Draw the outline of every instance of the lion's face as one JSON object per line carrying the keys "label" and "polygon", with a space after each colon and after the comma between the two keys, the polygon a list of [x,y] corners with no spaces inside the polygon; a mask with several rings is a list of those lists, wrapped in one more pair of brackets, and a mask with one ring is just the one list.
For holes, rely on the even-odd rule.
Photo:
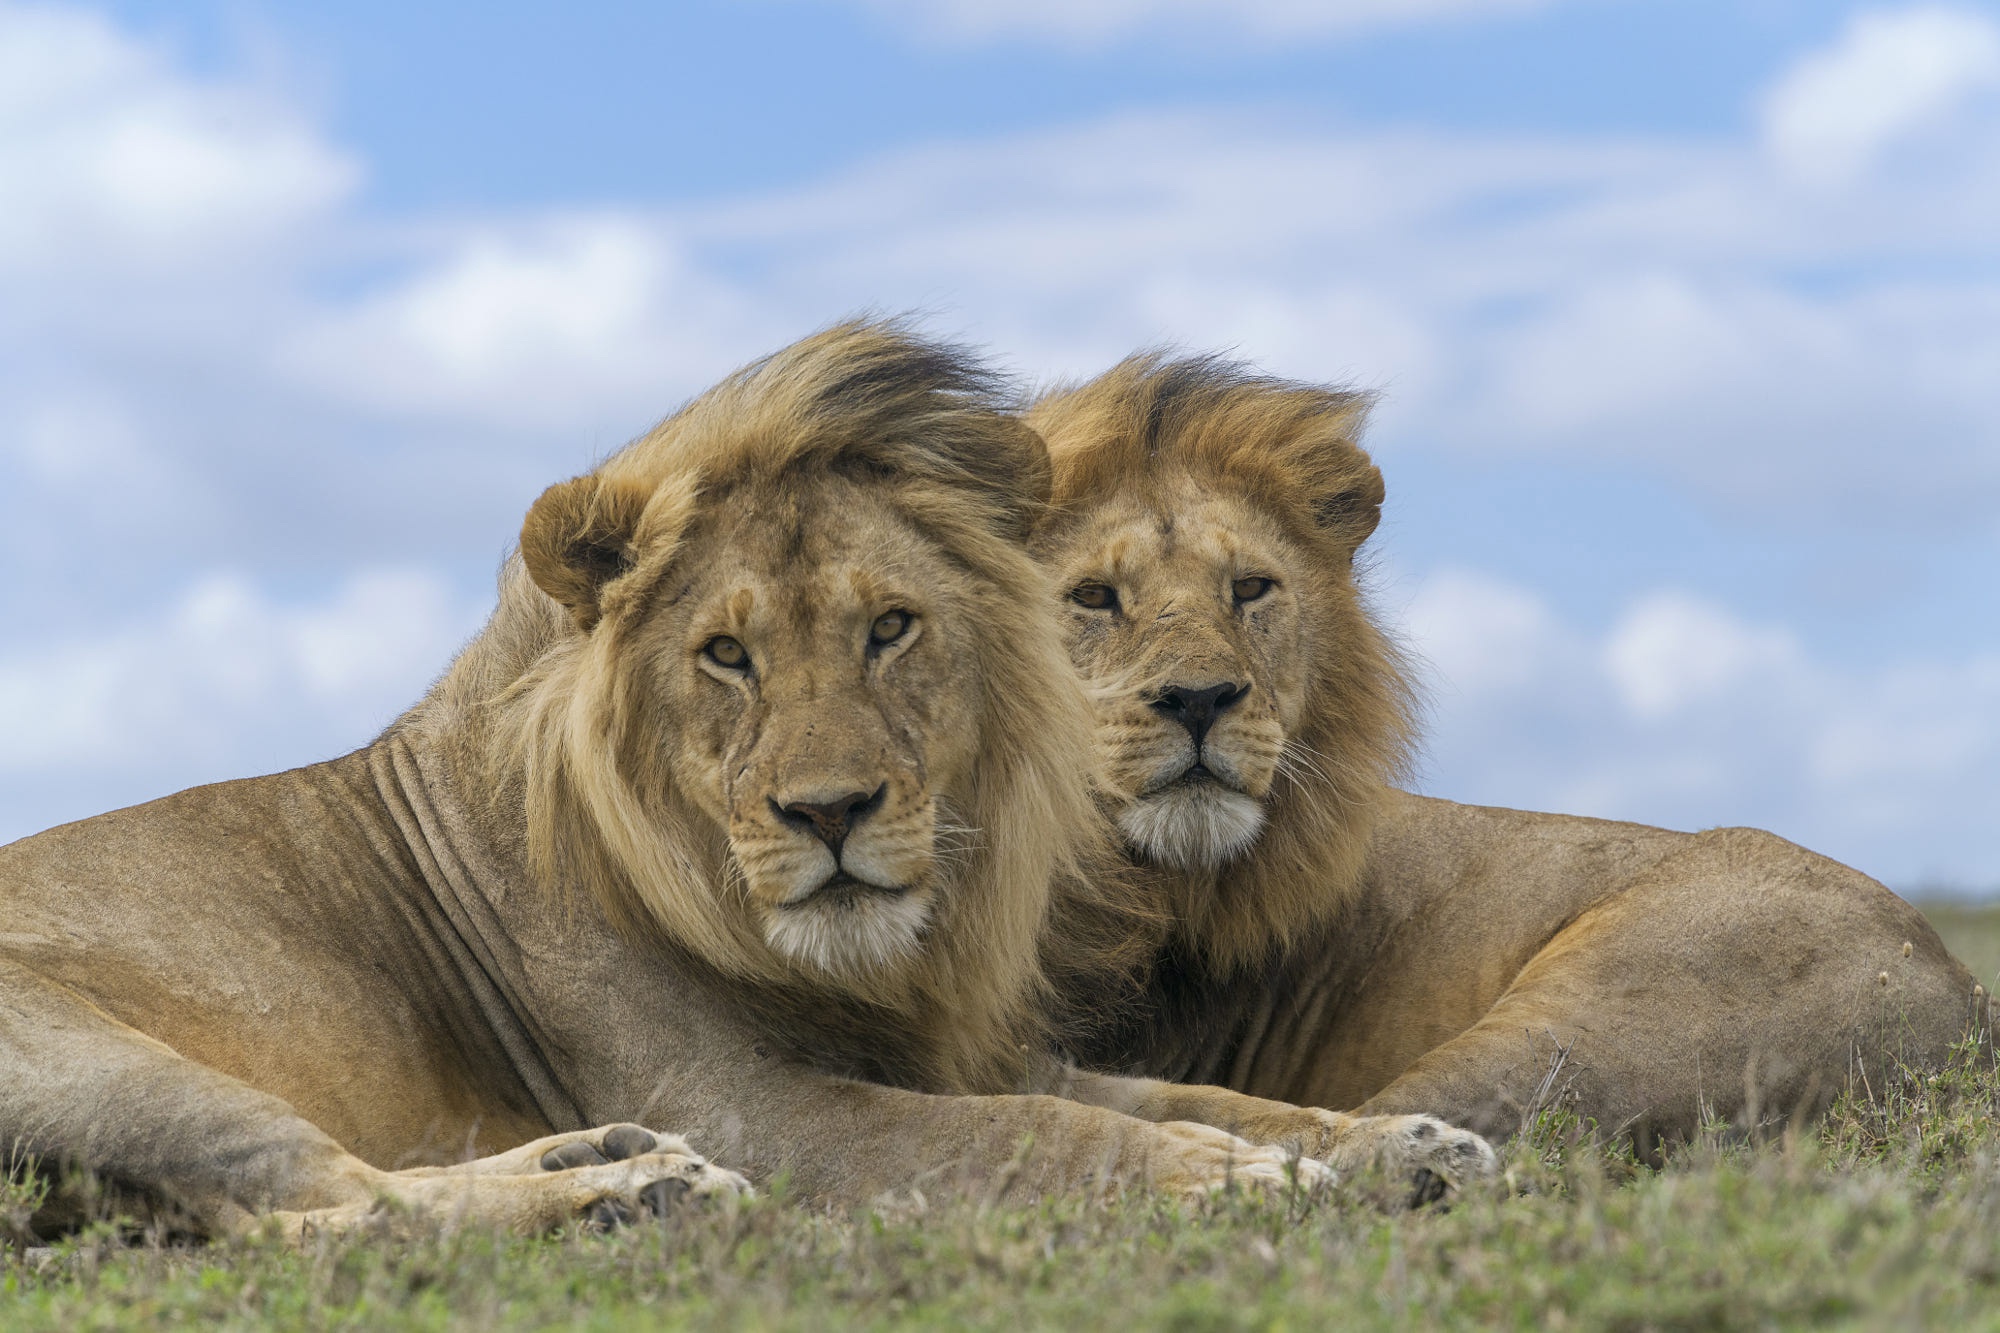
{"label": "lion's face", "polygon": [[978,732],[980,666],[960,609],[972,603],[961,574],[881,493],[832,482],[802,493],[743,493],[717,499],[685,538],[657,610],[637,635],[659,707],[675,713],[666,760],[684,791],[723,828],[749,905],[769,945],[784,956],[834,975],[867,974],[916,950],[943,880],[939,867],[954,832],[953,797],[967,782]]}
{"label": "lion's face", "polygon": [[1013,1087],[1041,1032],[1042,938],[1055,889],[1106,859],[1094,788],[1089,705],[1065,651],[1055,600],[1025,544],[1054,484],[1046,443],[1012,413],[1002,383],[963,350],[921,339],[893,322],[848,321],[812,335],[725,378],[590,472],[545,490],[521,526],[521,572],[488,634],[498,661],[465,669],[473,688],[490,691],[498,790],[521,793],[526,871],[550,890],[588,892],[617,927],[665,944],[734,983],[781,988],[765,1015],[787,1042],[929,1089]]}
{"label": "lion's face", "polygon": [[1184,477],[1163,485],[1108,496],[1039,551],[1067,591],[1073,659],[1098,692],[1100,740],[1124,835],[1137,852],[1162,864],[1189,869],[1221,865],[1254,841],[1306,702],[1303,555],[1278,527],[1246,497]]}

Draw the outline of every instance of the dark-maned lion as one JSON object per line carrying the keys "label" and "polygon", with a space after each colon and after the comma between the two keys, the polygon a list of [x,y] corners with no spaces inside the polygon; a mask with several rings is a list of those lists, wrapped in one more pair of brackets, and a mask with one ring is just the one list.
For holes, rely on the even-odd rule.
{"label": "dark-maned lion", "polygon": [[355,1224],[385,1201],[526,1229],[744,1186],[676,1141],[619,1121],[667,1125],[760,1178],[784,1171],[805,1197],[856,1200],[961,1170],[1061,1188],[1109,1178],[1184,1190],[1288,1179],[1287,1154],[1201,1125],[1157,1125],[1046,1095],[968,1096],[1023,1088],[1041,1041],[1037,952],[1052,881],[1079,873],[1096,840],[1087,713],[1046,580],[1021,543],[1050,476],[1041,442],[997,407],[995,382],[963,356],[882,324],[849,324],[810,338],[729,378],[590,474],[550,489],[529,513],[493,619],[425,699],[360,752],[292,772],[201,788],[40,834],[0,851],[0,1146],[168,1201],[209,1234],[278,1214],[293,1234]]}
{"label": "dark-maned lion", "polygon": [[1173,924],[1155,943],[1146,1014],[1119,1033],[1073,1043],[1091,1063],[1370,1115],[1424,1111],[1492,1135],[1516,1130],[1525,1109],[1559,1095],[1607,1130],[1682,1136],[1704,1115],[1811,1112],[1831,1100],[1861,1061],[1937,1059],[1987,1017],[1983,994],[1917,911],[1866,876],[1755,829],[1683,833],[1590,819],[1466,806],[1395,791],[1412,716],[1401,662],[1369,616],[1354,582],[1354,553],[1377,526],[1383,481],[1355,441],[1368,404],[1364,396],[1260,377],[1217,360],[1138,355],[1093,382],[1042,397],[1026,418],[1049,441],[1056,468],[1055,514],[1035,548],[1067,588],[1073,656],[1101,699],[1099,726],[1128,848]]}

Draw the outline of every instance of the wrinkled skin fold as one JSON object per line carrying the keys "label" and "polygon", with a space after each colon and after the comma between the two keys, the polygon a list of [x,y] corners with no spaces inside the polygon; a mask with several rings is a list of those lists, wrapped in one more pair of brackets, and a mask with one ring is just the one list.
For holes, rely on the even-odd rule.
{"label": "wrinkled skin fold", "polygon": [[[1755,829],[1687,833],[1598,820],[1460,805],[1398,791],[1412,725],[1405,666],[1369,616],[1354,579],[1355,556],[1378,522],[1383,481],[1356,441],[1368,404],[1362,395],[1270,379],[1218,360],[1138,355],[1093,382],[1047,394],[1025,416],[1049,443],[1056,470],[1054,507],[1033,545],[1061,585],[1074,659],[1095,690],[1098,733],[1140,895],[1165,916],[1140,977],[1148,1001],[1116,1032],[1083,1032],[1069,1047],[1089,1065],[1377,1116],[1423,1111],[1498,1138],[1543,1104],[1561,1104],[1647,1147],[1689,1133],[1704,1115],[1765,1120],[1823,1109],[1855,1073],[1895,1060],[1934,1062],[1967,1035],[1990,1042],[1989,1001],[1916,910],[1867,876]],[[1070,985],[1069,1011],[1093,1010],[1101,987],[1084,977]]]}

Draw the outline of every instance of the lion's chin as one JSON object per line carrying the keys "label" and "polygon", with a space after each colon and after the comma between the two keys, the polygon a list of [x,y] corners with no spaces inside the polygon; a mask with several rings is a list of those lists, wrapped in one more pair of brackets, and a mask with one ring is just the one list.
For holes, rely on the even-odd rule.
{"label": "lion's chin", "polygon": [[810,970],[835,977],[863,977],[875,975],[916,954],[929,916],[929,892],[922,890],[887,891],[851,882],[822,889],[801,901],[772,910],[765,918],[765,938],[775,951]]}
{"label": "lion's chin", "polygon": [[1130,803],[1117,818],[1128,844],[1151,860],[1170,867],[1191,870],[1217,868],[1245,850],[1259,834],[1265,817],[1261,804],[1250,796],[1208,780],[1178,783]]}

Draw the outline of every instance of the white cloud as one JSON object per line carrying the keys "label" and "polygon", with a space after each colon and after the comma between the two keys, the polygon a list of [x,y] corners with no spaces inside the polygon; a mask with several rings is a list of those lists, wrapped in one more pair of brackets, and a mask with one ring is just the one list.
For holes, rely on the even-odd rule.
{"label": "white cloud", "polygon": [[1913,187],[1827,209],[1771,179],[1754,145],[1384,131],[1271,117],[1157,114],[979,145],[901,154],[818,186],[675,217],[675,232],[697,257],[716,247],[759,256],[741,286],[799,311],[910,304],[968,312],[979,332],[1042,373],[1074,373],[1161,338],[1232,348],[1285,374],[1358,380],[1390,390],[1377,439],[1417,438],[1487,453],[1578,457],[1635,464],[1737,510],[1825,524],[1870,519],[1984,524],[2000,489],[2000,286],[1990,270],[2000,213],[2000,127]]}
{"label": "white cloud", "polygon": [[1889,148],[1948,122],[1973,94],[2000,84],[2000,24],[1971,10],[1927,6],[1856,14],[1833,45],[1804,57],[1771,88],[1762,107],[1766,146],[1785,169],[1808,182],[1839,183],[1857,178]]}
{"label": "white cloud", "polygon": [[1548,690],[1588,655],[1582,638],[1570,635],[1543,601],[1529,591],[1476,571],[1448,567],[1425,579],[1401,616],[1412,643],[1418,647],[1433,682],[1458,697],[1474,699],[1501,697],[1525,691]]}
{"label": "white cloud", "polygon": [[1160,32],[1238,35],[1255,39],[1341,36],[1364,31],[1480,17],[1526,13],[1547,7],[1554,0],[837,0],[860,5],[933,38],[965,43],[1021,37],[1068,46],[1092,46],[1129,35]]}
{"label": "white cloud", "polygon": [[1782,629],[1746,626],[1713,604],[1682,593],[1658,592],[1639,600],[1613,630],[1602,651],[1605,668],[1628,712],[1644,721],[1661,721],[1713,699],[1749,688],[1759,680],[1789,689],[1805,689],[1811,676],[1796,638]]}
{"label": "white cloud", "polygon": [[[1490,452],[1623,459],[1744,511],[1777,505],[1810,523],[1850,522],[1857,513],[1921,522],[1981,523],[2000,488],[2000,287],[1989,271],[2000,213],[2000,116],[1923,179],[1846,200],[1836,214],[1771,178],[1755,143],[1427,133],[1264,116],[1158,114],[1020,137],[894,154],[816,185],[685,209],[476,219],[388,235],[394,273],[332,300],[315,296],[312,257],[259,289],[147,309],[54,293],[15,303],[15,319],[77,323],[79,339],[152,337],[176,363],[206,357],[226,380],[248,360],[317,418],[348,411],[428,430],[489,431],[610,446],[730,365],[848,310],[924,306],[1044,374],[1077,372],[1160,338],[1231,347],[1282,372],[1387,387],[1378,435]],[[188,82],[102,24],[78,19],[60,43],[84,97],[35,92],[50,142],[98,133],[99,105],[129,83],[131,107],[254,104],[251,90]],[[186,246],[221,253],[256,219],[274,245],[318,225],[352,229],[310,188],[274,192],[304,210],[282,224],[248,206],[184,230]],[[266,127],[336,184],[344,159],[281,110],[243,121]],[[1854,33],[1933,32],[1954,10],[1858,21]],[[24,337],[21,363],[79,356]],[[146,248],[130,238],[90,244],[113,257]]]}
{"label": "white cloud", "polygon": [[148,471],[151,460],[136,423],[110,403],[101,400],[47,399],[26,405],[10,432],[17,455],[28,471],[52,487],[72,488],[97,484],[107,475],[138,469]]}
{"label": "white cloud", "polygon": [[320,141],[282,100],[251,87],[190,81],[163,58],[94,15],[70,9],[0,3],[0,201],[0,275],[47,271],[50,266],[138,268],[187,265],[203,258],[239,264],[259,245],[293,242],[296,228],[346,196],[359,176],[353,160]]}
{"label": "white cloud", "polygon": [[736,364],[761,335],[781,341],[787,334],[753,324],[743,301],[694,267],[664,226],[625,215],[557,217],[513,227],[485,227],[458,238],[441,258],[340,308],[312,317],[280,355],[289,372],[377,408],[521,427],[578,429],[604,420],[658,417],[678,398]]}
{"label": "white cloud", "polygon": [[330,756],[360,744],[415,700],[479,623],[481,607],[465,603],[441,577],[421,569],[353,573],[325,599],[300,603],[278,600],[238,573],[214,573],[194,581],[171,605],[97,635],[16,647],[0,658],[0,782],[79,770],[102,773],[203,770],[214,776],[236,775]]}
{"label": "white cloud", "polygon": [[1601,632],[1564,620],[1535,592],[1477,572],[1446,567],[1422,580],[1400,621],[1428,668],[1434,702],[1426,789],[1455,799],[1585,814],[1686,828],[1745,823],[1770,828],[1896,884],[2000,882],[2000,846],[1992,837],[1992,803],[2000,785],[2000,652],[1975,653],[1958,660],[1891,660],[1866,670],[1842,669],[1811,658],[1791,629],[1751,622],[1712,601],[1672,589],[1639,595]]}

